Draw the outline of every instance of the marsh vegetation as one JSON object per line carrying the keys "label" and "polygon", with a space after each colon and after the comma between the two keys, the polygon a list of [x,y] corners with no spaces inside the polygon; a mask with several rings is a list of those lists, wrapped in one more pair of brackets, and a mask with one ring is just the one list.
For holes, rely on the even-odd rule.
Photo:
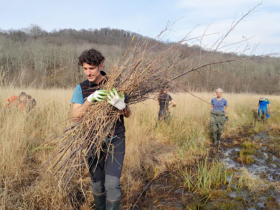
{"label": "marsh vegetation", "polygon": [[[264,175],[255,177],[250,170],[228,168],[223,163],[221,153],[225,149],[239,146],[241,150],[255,149],[257,151],[250,155],[257,155],[261,142],[251,137],[265,129],[274,141],[264,143],[274,156],[278,159],[280,149],[276,146],[279,142],[279,120],[280,96],[267,96],[273,106],[273,111],[267,125],[259,124],[252,126],[253,118],[251,110],[256,107],[259,96],[251,94],[225,94],[229,104],[230,114],[223,136],[224,142],[220,147],[219,151],[211,146],[211,142],[209,138],[209,125],[210,105],[188,94],[171,94],[179,106],[171,109],[172,120],[170,126],[164,123],[160,124],[155,130],[157,118],[158,106],[155,100],[151,100],[132,106],[133,115],[125,121],[127,129],[126,153],[122,178],[123,208],[145,209],[191,209],[197,207],[209,209],[219,209],[218,205],[224,205],[223,209],[232,209],[227,206],[237,206],[241,204],[245,207],[252,205],[238,194],[239,200],[230,198],[229,193],[240,192],[245,188],[248,194],[257,196],[261,192],[267,192],[272,189],[277,189],[278,179],[270,180]],[[71,108],[70,100],[73,90],[55,89],[35,89],[31,88],[24,91],[36,98],[37,106],[28,115],[19,110],[7,110],[2,103],[0,108],[1,116],[0,138],[1,152],[1,209],[73,209],[73,207],[83,209],[91,209],[93,198],[90,187],[90,179],[87,169],[72,180],[67,189],[63,189],[59,180],[59,176],[53,176],[55,169],[51,168],[52,164],[35,173],[36,169],[50,157],[56,149],[57,142],[53,141],[62,133],[64,128],[71,124],[70,116]],[[15,88],[1,88],[1,101],[5,101],[8,97],[22,90]],[[264,194],[268,197],[264,203],[266,205],[277,205],[277,194]],[[195,93],[202,99],[209,101],[214,97],[211,93]],[[221,202],[222,197],[226,202]]]}

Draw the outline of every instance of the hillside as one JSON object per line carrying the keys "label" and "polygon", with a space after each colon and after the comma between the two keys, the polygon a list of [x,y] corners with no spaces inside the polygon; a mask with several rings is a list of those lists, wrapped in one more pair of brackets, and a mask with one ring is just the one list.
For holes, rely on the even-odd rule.
{"label": "hillside", "polygon": [[[149,41],[149,45],[153,46],[154,57],[158,51],[166,48],[171,45],[175,45],[175,43],[167,43],[146,37],[139,34],[124,30],[107,28],[82,30],[66,29],[55,30],[48,32],[36,25],[32,25],[28,28],[18,30],[0,31],[0,85],[5,86],[14,85],[22,87],[30,86],[33,87],[50,88],[57,87],[64,88],[73,87],[83,80],[84,76],[77,64],[77,58],[84,49],[95,48],[103,53],[106,58],[105,65],[106,71],[110,71],[110,66],[115,64],[125,53],[130,44],[132,37],[135,36],[134,45],[144,40]],[[249,92],[273,94],[277,94],[280,90],[279,82],[280,78],[280,58],[255,56],[247,57],[243,55],[238,55],[234,53],[211,52],[211,54],[198,46],[190,46],[186,43],[180,45],[177,51],[165,62],[173,62],[185,60],[170,71],[170,76],[174,76],[178,73],[183,71],[193,64],[210,63],[216,60],[236,59],[237,61],[224,64],[211,65],[206,68],[193,72],[186,77],[179,79],[174,87],[191,91],[211,91],[221,86],[226,92]],[[245,60],[238,60],[241,58],[248,58]]]}

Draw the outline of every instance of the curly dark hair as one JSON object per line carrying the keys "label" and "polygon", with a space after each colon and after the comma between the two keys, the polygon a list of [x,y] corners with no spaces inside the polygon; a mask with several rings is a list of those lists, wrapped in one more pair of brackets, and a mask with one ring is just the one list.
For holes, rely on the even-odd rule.
{"label": "curly dark hair", "polygon": [[158,101],[160,101],[163,93],[164,93],[164,91],[169,89],[171,87],[169,85],[165,85],[162,89],[161,87],[158,97]]}
{"label": "curly dark hair", "polygon": [[93,49],[86,50],[81,54],[79,58],[78,65],[82,66],[84,62],[90,65],[98,66],[102,63],[103,63],[105,59],[103,55],[98,51],[92,48]]}

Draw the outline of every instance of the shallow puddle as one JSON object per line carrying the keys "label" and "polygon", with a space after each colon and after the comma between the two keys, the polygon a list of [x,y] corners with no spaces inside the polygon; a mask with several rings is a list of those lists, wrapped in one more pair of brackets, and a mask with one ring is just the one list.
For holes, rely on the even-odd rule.
{"label": "shallow puddle", "polygon": [[223,158],[220,159],[221,163],[222,161],[228,169],[232,168],[237,170],[244,167],[248,169],[249,172],[264,179],[275,182],[280,181],[280,158],[275,156],[275,154],[268,149],[267,145],[273,144],[273,140],[264,132],[262,132],[257,134],[253,137],[251,142],[256,144],[256,145],[260,144],[264,145],[262,147],[256,150],[255,154],[252,155],[255,161],[251,164],[243,164],[237,161],[237,160],[240,155],[240,149],[241,151],[240,145],[230,148],[226,148],[220,147],[221,153],[223,154]]}
{"label": "shallow puddle", "polygon": [[[223,162],[227,169],[234,169],[238,171],[240,169],[245,168],[251,173],[253,177],[257,177],[270,183],[276,183],[280,181],[280,159],[275,153],[273,149],[271,149],[274,144],[273,139],[265,132],[261,132],[252,137],[248,140],[245,141],[252,143],[254,146],[255,151],[252,155],[254,162],[251,164],[243,164],[237,161],[240,156],[240,152],[242,149],[242,144],[236,145],[230,148],[222,147],[222,144],[220,148],[223,157],[219,161]],[[238,190],[230,192],[227,194],[230,199],[237,201],[244,200],[242,201],[248,204],[245,204],[246,208],[240,207],[242,206],[232,208],[235,209],[248,209],[252,210],[271,209],[278,209],[280,202],[280,195],[279,191],[272,187],[265,191],[261,191],[257,193],[251,193],[249,190],[243,189],[239,191]]]}

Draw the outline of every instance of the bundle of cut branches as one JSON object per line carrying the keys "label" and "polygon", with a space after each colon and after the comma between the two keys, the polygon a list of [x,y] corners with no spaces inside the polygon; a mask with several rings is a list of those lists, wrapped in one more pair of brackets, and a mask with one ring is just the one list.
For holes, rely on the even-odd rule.
{"label": "bundle of cut branches", "polygon": [[[128,106],[154,97],[166,84],[177,78],[169,79],[170,72],[178,64],[171,61],[167,62],[167,58],[177,49],[180,43],[167,48],[156,54],[152,52],[156,45],[152,45],[149,41],[136,44],[130,53],[131,45],[127,52],[119,63],[111,68],[106,78],[106,83],[99,84],[99,89],[108,91],[114,88],[120,93],[124,93],[125,97],[125,102]],[[57,167],[57,172],[62,171],[62,177],[67,184],[75,174],[78,169],[83,165],[87,166],[87,160],[89,156],[99,158],[103,143],[107,140],[113,137],[116,123],[120,116],[120,112],[105,100],[102,102],[97,102],[92,104],[83,118],[73,125],[66,129],[65,134],[59,138],[61,144],[57,152],[48,162],[52,159],[57,158],[53,167]],[[181,74],[176,77],[184,76]]]}
{"label": "bundle of cut branches", "polygon": [[[138,43],[133,46],[133,39],[127,51],[121,60],[115,65],[109,68],[109,73],[107,78],[107,82],[100,85],[100,89],[109,91],[115,88],[118,93],[123,93],[126,97],[125,101],[127,105],[135,104],[156,96],[159,90],[163,88],[169,83],[174,83],[175,80],[190,73],[211,65],[240,60],[236,58],[232,60],[219,60],[215,61],[206,59],[210,54],[217,51],[218,47],[211,51],[205,52],[202,56],[200,50],[187,57],[181,58],[174,56],[179,51],[181,44],[187,40],[185,38],[177,43],[169,45],[164,45],[159,42],[153,44],[154,40],[148,40]],[[62,178],[67,184],[76,173],[84,165],[88,167],[87,160],[89,156],[99,158],[105,140],[113,137],[115,125],[120,116],[120,114],[117,109],[112,106],[105,100],[102,102],[97,102],[90,105],[87,113],[79,121],[68,128],[65,132],[63,136],[59,137],[61,144],[57,151],[44,165],[52,160],[56,161],[53,167],[56,167],[56,171],[62,173]],[[184,70],[176,74],[173,70],[182,63],[187,63]],[[199,54],[199,61],[192,60],[192,62],[188,62],[189,57]],[[221,39],[219,44],[225,39]]]}

